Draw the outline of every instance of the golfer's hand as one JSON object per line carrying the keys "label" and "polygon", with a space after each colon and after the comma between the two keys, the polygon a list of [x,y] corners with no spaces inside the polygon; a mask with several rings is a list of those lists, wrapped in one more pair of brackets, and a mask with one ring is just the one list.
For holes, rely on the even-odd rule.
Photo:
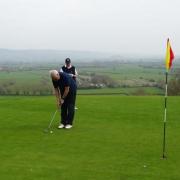
{"label": "golfer's hand", "polygon": [[57,101],[57,107],[58,109],[62,106],[61,105],[60,101]]}
{"label": "golfer's hand", "polygon": [[64,102],[64,99],[61,99],[60,102],[61,106]]}

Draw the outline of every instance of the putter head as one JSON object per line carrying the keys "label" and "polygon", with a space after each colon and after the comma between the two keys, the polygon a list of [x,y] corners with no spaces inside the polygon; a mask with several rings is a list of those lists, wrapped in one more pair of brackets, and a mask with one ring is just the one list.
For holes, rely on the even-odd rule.
{"label": "putter head", "polygon": [[167,155],[166,157],[165,155],[161,157],[162,160],[166,160],[167,159]]}
{"label": "putter head", "polygon": [[44,132],[45,133],[49,133],[49,129],[44,129],[43,133]]}

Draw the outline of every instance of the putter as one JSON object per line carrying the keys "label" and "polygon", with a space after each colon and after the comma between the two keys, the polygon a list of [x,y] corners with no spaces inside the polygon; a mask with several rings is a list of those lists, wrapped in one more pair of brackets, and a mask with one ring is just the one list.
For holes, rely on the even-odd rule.
{"label": "putter", "polygon": [[58,110],[56,110],[53,115],[49,124],[48,128],[43,130],[45,131],[43,132],[48,133],[49,132],[53,121],[56,115],[57,111]]}

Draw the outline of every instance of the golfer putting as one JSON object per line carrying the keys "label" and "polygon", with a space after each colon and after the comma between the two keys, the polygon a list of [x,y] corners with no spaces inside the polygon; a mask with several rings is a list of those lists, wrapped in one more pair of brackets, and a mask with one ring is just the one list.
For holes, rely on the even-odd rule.
{"label": "golfer putting", "polygon": [[67,74],[63,72],[59,72],[56,70],[52,70],[51,69],[50,74],[54,88],[57,106],[58,109],[61,108],[61,119],[60,123],[58,127],[60,129],[64,128],[68,129],[72,128],[74,117],[75,111],[74,111],[76,95],[76,91],[77,89],[76,84],[72,78],[72,77]]}

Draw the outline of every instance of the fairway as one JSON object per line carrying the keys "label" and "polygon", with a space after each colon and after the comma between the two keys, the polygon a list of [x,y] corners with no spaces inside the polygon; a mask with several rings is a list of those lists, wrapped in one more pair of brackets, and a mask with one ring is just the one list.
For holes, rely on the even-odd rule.
{"label": "fairway", "polygon": [[180,165],[180,124],[179,120],[180,114],[180,97],[168,97],[167,128],[167,160],[161,160],[162,151],[164,100],[163,96],[155,96],[141,97],[109,95],[110,96],[99,96],[93,95],[91,96],[81,95],[77,97],[77,104],[78,110],[76,111],[74,127],[71,130],[57,129],[60,117],[56,116],[53,126],[53,134],[46,134],[42,132],[47,126],[56,108],[55,97],[51,96],[45,97],[13,97],[0,96],[0,103],[0,180],[87,180],[180,180],[180,173],[179,169]]}

